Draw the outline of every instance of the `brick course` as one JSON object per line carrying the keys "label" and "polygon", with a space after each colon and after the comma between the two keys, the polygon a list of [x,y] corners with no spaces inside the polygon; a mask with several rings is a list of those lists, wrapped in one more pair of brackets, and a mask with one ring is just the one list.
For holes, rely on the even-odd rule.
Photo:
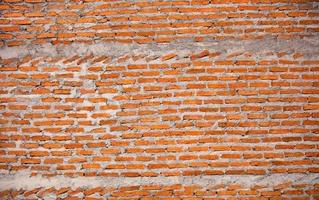
{"label": "brick course", "polygon": [[[297,184],[287,183],[271,187],[267,187],[260,185],[256,185],[251,188],[243,187],[242,185],[234,184],[226,185],[222,184],[209,186],[204,188],[199,185],[183,185],[179,184],[169,185],[149,185],[131,186],[115,188],[108,187],[108,188],[101,187],[87,188],[78,188],[72,189],[71,187],[57,188],[38,188],[31,190],[8,190],[0,192],[0,196],[4,198],[11,199],[19,198],[26,199],[38,199],[51,198],[71,200],[78,200],[82,199],[93,200],[101,200],[106,198],[112,200],[118,199],[123,200],[153,200],[157,199],[170,200],[178,200],[183,199],[192,200],[211,199],[216,200],[233,199],[260,199],[264,200],[269,199],[290,199],[289,197],[294,196],[294,199],[311,199],[309,198],[319,199],[315,195],[319,193],[319,188],[318,184],[309,186],[308,184]],[[259,196],[259,198],[254,198],[254,196]],[[236,196],[236,198],[231,197]]]}

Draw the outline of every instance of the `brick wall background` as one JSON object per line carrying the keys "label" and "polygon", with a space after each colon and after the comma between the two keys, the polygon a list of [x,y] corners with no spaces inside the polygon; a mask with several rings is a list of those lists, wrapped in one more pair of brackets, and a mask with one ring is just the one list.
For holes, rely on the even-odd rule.
{"label": "brick wall background", "polygon": [[319,199],[319,88],[319,42],[318,38],[319,4],[317,0],[193,0],[160,1],[76,0],[3,0],[0,4],[0,144],[0,199],[167,199],[228,199]]}

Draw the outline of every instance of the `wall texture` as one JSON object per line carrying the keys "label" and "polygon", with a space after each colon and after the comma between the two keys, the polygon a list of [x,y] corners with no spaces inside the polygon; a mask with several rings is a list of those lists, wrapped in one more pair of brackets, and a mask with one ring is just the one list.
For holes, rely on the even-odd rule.
{"label": "wall texture", "polygon": [[0,199],[134,199],[149,200],[153,199],[188,200],[280,199],[309,200],[319,199],[319,37],[319,2],[315,0],[205,0],[137,1],[103,0],[2,0],[0,7]]}
{"label": "wall texture", "polygon": [[37,44],[50,42],[54,44],[76,42],[89,42],[100,40],[108,42],[141,43],[155,43],[168,42],[178,39],[186,39],[196,41],[203,41],[209,38],[222,40],[234,38],[241,39],[254,39],[266,36],[277,36],[281,38],[289,38],[311,36],[317,35],[318,29],[318,5],[316,0],[202,0],[144,1],[96,0],[70,0],[66,1],[60,0],[2,0],[5,2],[0,7],[2,14],[0,24],[6,25],[0,28],[3,33],[0,36],[3,40],[2,45],[15,46],[28,43]]}

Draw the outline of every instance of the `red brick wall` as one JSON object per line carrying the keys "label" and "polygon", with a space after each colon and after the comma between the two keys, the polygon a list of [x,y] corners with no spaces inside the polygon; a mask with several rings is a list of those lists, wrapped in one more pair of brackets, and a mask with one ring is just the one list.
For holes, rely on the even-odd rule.
{"label": "red brick wall", "polygon": [[83,199],[283,199],[318,199],[319,145],[319,113],[318,2],[302,0],[286,1],[281,0],[173,1],[80,1],[4,0],[0,5],[0,37],[1,41],[0,96],[0,197],[4,199],[58,198]]}
{"label": "red brick wall", "polygon": [[67,1],[59,0],[4,0],[0,7],[1,14],[0,23],[0,37],[3,41],[1,45],[15,46],[28,43],[39,44],[49,42],[53,43],[88,42],[99,40],[129,43],[137,43],[168,42],[178,39],[188,39],[196,41],[201,41],[210,38],[220,40],[232,38],[249,39],[262,38],[266,36],[277,36],[283,38],[293,38],[317,35],[318,29],[318,6],[315,0],[189,0],[167,1],[148,1],[90,0],[86,1],[74,0]]}

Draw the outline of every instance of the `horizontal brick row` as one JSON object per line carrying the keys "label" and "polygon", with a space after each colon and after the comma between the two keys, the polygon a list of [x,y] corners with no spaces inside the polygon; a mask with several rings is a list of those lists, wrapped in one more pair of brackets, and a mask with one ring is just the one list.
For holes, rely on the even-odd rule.
{"label": "horizontal brick row", "polygon": [[313,184],[301,183],[300,184],[288,182],[272,186],[258,185],[251,186],[251,187],[239,184],[219,184],[203,186],[199,185],[184,185],[180,184],[166,185],[140,185],[124,186],[116,188],[112,187],[80,187],[76,188],[66,187],[47,187],[49,188],[41,187],[25,190],[26,189],[15,190],[2,190],[0,193],[0,197],[4,199],[43,199],[50,198],[70,200],[86,199],[87,200],[98,200],[107,199],[111,200],[115,199],[122,200],[138,200],[152,200],[156,199],[169,200],[198,200],[215,199],[213,200],[247,199],[251,200],[258,199],[264,200],[271,199],[269,200],[281,199],[285,200],[292,199],[304,199],[302,200],[318,199],[319,189],[318,183]]}

